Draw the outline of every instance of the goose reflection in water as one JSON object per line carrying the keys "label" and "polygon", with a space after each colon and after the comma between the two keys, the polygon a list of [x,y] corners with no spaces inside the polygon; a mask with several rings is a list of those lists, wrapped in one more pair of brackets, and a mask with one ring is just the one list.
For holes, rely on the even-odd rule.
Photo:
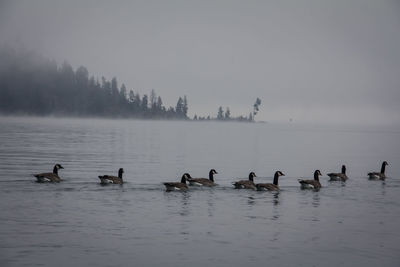
{"label": "goose reflection in water", "polygon": [[273,211],[272,215],[271,220],[275,221],[279,220],[280,216],[280,207],[277,205],[280,204],[279,195],[280,192],[279,191],[275,193],[274,192],[272,201],[273,203]]}
{"label": "goose reflection in water", "polygon": [[207,202],[208,210],[207,208],[208,212],[208,217],[212,217],[214,216],[215,208],[215,192],[212,190],[211,190],[208,192],[209,196]]}
{"label": "goose reflection in water", "polygon": [[320,206],[320,197],[318,193],[314,194],[313,193],[312,203],[313,207],[317,207],[316,208]]}
{"label": "goose reflection in water", "polygon": [[273,194],[273,205],[276,206],[280,203],[279,198],[280,191],[279,193],[279,191]]}
{"label": "goose reflection in water", "polygon": [[249,196],[247,201],[249,206],[254,206],[255,202],[255,198],[253,196]]}
{"label": "goose reflection in water", "polygon": [[181,204],[181,208],[180,215],[183,216],[187,216],[191,214],[190,209],[190,194],[187,192],[182,192],[181,197],[182,199]]}

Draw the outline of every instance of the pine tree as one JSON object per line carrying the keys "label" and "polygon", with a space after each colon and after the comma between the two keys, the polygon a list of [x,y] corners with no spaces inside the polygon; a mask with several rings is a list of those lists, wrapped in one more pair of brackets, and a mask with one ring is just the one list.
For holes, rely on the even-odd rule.
{"label": "pine tree", "polygon": [[162,104],[163,104],[162,100],[160,96],[158,96],[156,106],[157,110],[162,110]]}
{"label": "pine tree", "polygon": [[225,112],[225,120],[230,120],[231,119],[230,116],[230,110],[228,106]]}
{"label": "pine tree", "polygon": [[259,106],[261,105],[261,99],[257,97],[255,104],[253,106],[253,121],[255,116],[257,114],[259,110]]}
{"label": "pine tree", "polygon": [[148,109],[148,97],[145,93],[145,96],[144,94],[141,102],[141,108],[143,112],[146,112]]}
{"label": "pine tree", "polygon": [[111,89],[112,95],[116,96],[116,94],[117,96],[119,92],[118,89],[118,85],[117,78],[115,77],[113,77],[111,81]]}
{"label": "pine tree", "polygon": [[180,96],[177,102],[175,110],[178,117],[183,117],[183,100]]}
{"label": "pine tree", "polygon": [[224,118],[224,114],[222,106],[221,105],[218,109],[217,119],[219,120],[223,120]]}
{"label": "pine tree", "polygon": [[135,95],[132,89],[131,91],[130,89],[129,94],[129,102],[132,103],[133,103],[135,99]]}
{"label": "pine tree", "polygon": [[184,118],[187,118],[188,107],[188,103],[186,95],[185,95],[183,100],[183,104],[182,111]]}
{"label": "pine tree", "polygon": [[127,98],[127,90],[125,84],[122,84],[121,87],[120,91],[120,95],[123,100],[126,100]]}
{"label": "pine tree", "polygon": [[152,110],[155,110],[156,108],[156,101],[157,99],[156,94],[154,89],[152,89],[150,95],[150,106]]}

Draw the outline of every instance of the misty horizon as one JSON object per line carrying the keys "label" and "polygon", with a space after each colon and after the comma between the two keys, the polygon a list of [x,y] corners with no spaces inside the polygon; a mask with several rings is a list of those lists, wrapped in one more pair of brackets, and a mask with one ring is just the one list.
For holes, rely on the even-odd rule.
{"label": "misty horizon", "polygon": [[77,2],[55,3],[51,1],[27,2],[2,1],[0,5],[0,44],[32,50],[60,64],[65,60],[75,69],[83,65],[96,77],[115,77],[129,89],[144,95],[154,89],[168,106],[175,105],[177,97],[186,95],[190,102],[189,117],[210,115],[216,116],[218,106],[229,107],[233,115],[248,114],[257,96],[263,100],[257,119],[262,121],[301,122],[388,124],[399,124],[400,78],[398,74],[400,67],[400,55],[397,50],[400,45],[400,21],[397,15],[400,7],[396,1],[341,1],[333,3],[298,2],[292,1],[282,3],[268,2],[262,3],[252,2],[246,3],[226,1],[210,2],[190,2],[173,1],[168,3],[136,1],[132,3]]}

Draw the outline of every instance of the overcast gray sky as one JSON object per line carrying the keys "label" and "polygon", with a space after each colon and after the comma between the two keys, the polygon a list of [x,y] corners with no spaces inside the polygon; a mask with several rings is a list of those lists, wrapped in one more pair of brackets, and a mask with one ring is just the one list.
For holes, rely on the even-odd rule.
{"label": "overcast gray sky", "polygon": [[162,96],[165,104],[174,106],[179,96],[188,95],[190,115],[216,115],[218,106],[230,107],[233,115],[248,114],[257,96],[262,99],[261,111],[256,119],[270,121],[287,121],[292,117],[294,121],[307,122],[314,121],[343,122],[400,123],[400,1],[337,0],[331,1],[232,1],[73,1],[37,0],[33,1],[0,1],[0,42],[32,49],[60,63],[65,59],[76,68],[80,65],[86,66],[91,74],[99,77],[103,75],[109,79],[115,76],[129,88],[144,94],[153,89]]}

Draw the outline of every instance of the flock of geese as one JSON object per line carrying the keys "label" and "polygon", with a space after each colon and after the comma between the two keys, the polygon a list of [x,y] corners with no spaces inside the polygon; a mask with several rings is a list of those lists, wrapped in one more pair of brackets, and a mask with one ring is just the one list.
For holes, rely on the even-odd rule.
{"label": "flock of geese", "polygon": [[[189,173],[183,174],[180,182],[167,182],[163,183],[165,186],[167,191],[173,191],[177,190],[181,191],[185,191],[189,189],[187,182],[188,182],[190,186],[199,186],[212,187],[217,185],[214,180],[214,175],[217,174],[216,169],[211,169],[209,173],[209,178],[192,178]],[[255,184],[253,178],[257,176],[254,172],[250,172],[248,180],[242,180],[232,183],[235,189],[243,189],[260,190],[276,191],[280,190],[278,183],[279,177],[285,175],[280,171],[276,171],[274,176],[273,183],[261,183]],[[64,169],[60,164],[56,164],[53,169],[53,173],[42,173],[33,175],[37,178],[37,182],[44,183],[44,182],[57,183],[62,180],[58,174],[58,169]],[[320,170],[315,170],[314,175],[314,179],[306,180],[302,179],[298,180],[302,189],[312,189],[317,190],[321,188],[319,177],[321,174]],[[101,184],[123,184],[123,175],[124,171],[121,167],[118,172],[118,176],[114,176],[108,175],[98,176]],[[385,172],[385,167],[389,164],[385,161],[383,161],[380,172],[372,172],[368,173],[369,179],[378,180],[385,180],[386,177]],[[348,178],[346,174],[346,166],[343,165],[340,173],[328,173],[327,176],[329,176],[331,181],[340,181],[345,182]]]}

